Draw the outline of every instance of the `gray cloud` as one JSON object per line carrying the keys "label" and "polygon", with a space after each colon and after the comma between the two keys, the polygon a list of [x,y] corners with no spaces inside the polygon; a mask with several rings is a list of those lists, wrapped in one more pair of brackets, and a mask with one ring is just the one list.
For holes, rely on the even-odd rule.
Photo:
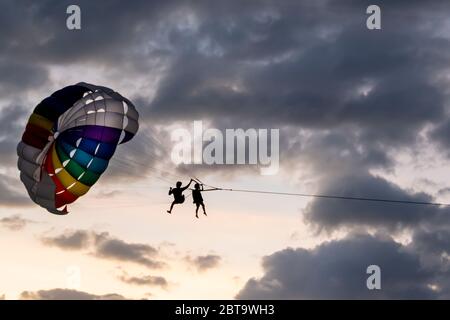
{"label": "gray cloud", "polygon": [[23,291],[20,296],[20,299],[25,300],[125,300],[126,298],[119,294],[113,293],[102,295],[98,295],[76,290],[56,288],[54,289],[34,291]]}
{"label": "gray cloud", "polygon": [[[391,231],[397,231],[415,227],[422,223],[431,223],[437,220],[441,223],[445,222],[445,216],[449,214],[448,208],[441,208],[434,206],[391,203],[360,201],[347,201],[331,199],[314,199],[308,206],[304,214],[304,219],[320,229],[332,230],[342,227],[368,227],[385,228]],[[365,173],[339,176],[325,183],[323,189],[318,194],[341,196],[375,198],[424,202],[433,202],[433,198],[429,195],[424,193],[414,193],[406,191],[382,178]]]}
{"label": "gray cloud", "polygon": [[[132,98],[138,102],[144,121],[151,119],[165,123],[169,120],[208,118],[222,126],[228,123],[237,126],[299,126],[312,129],[331,129],[337,133],[343,129],[356,132],[353,143],[365,146],[373,159],[386,160],[386,145],[413,145],[418,133],[426,124],[440,122],[445,115],[446,84],[443,78],[436,78],[449,62],[447,37],[429,36],[443,25],[448,4],[438,3],[426,6],[420,2],[409,2],[407,8],[391,3],[383,4],[383,32],[368,32],[365,27],[365,7],[369,2],[318,1],[314,3],[281,3],[274,1],[227,2],[157,2],[137,1],[126,5],[116,0],[106,6],[88,1],[78,2],[84,15],[82,32],[71,32],[65,29],[65,9],[70,2],[47,1],[39,4],[5,2],[2,12],[3,24],[1,56],[20,61],[34,60],[39,66],[60,65],[103,67],[110,66],[120,74],[126,73],[131,77],[148,74],[149,79],[156,73],[162,76],[154,96],[145,91]],[[104,178],[138,178],[151,173],[149,166],[162,161],[163,157],[137,165],[130,165],[128,160],[136,162],[143,158],[134,157],[135,152],[122,152],[121,163],[112,161],[113,170],[108,170]],[[136,140],[132,142],[140,151],[146,145]],[[21,14],[20,22],[10,17]],[[415,25],[408,23],[412,15],[415,19]],[[103,18],[101,24],[97,19],[100,11]]]}
{"label": "gray cloud", "polygon": [[75,250],[88,249],[92,250],[92,255],[99,258],[125,262],[130,262],[139,264],[149,268],[162,268],[166,264],[158,260],[158,250],[148,244],[134,243],[130,243],[112,236],[106,232],[100,233],[84,230],[80,230],[70,231],[70,230],[56,236],[43,236],[41,239],[44,245],[55,246],[61,249],[68,250]]}
{"label": "gray cloud", "polygon": [[98,257],[120,261],[128,261],[143,265],[150,268],[160,268],[165,265],[163,262],[156,260],[158,253],[157,249],[147,244],[129,243],[119,239],[111,237],[108,233],[95,234],[95,250],[94,255]]}
{"label": "gray cloud", "polygon": [[[158,16],[163,16],[165,7],[169,7],[163,2],[156,2],[136,1],[125,6],[121,1],[112,1],[106,6],[101,3],[93,3],[89,1],[80,1],[76,4],[82,8],[84,29],[90,32],[72,32],[66,29],[66,8],[72,3],[68,1],[45,1],[38,4],[28,0],[16,5],[13,1],[7,1],[2,4],[2,13],[0,17],[4,23],[4,27],[0,39],[5,44],[0,52],[1,54],[23,60],[31,60],[49,63],[71,63],[90,60],[94,62],[100,62],[126,56],[130,47],[140,45],[142,39],[149,35],[144,31],[153,26]],[[115,23],[99,23],[98,18],[101,14],[107,20]],[[23,19],[16,19],[19,15]],[[102,52],[104,57],[99,58]]]}
{"label": "gray cloud", "polygon": [[448,119],[442,123],[439,123],[434,129],[431,133],[431,137],[435,139],[438,143],[439,146],[444,149],[446,153],[450,158],[450,119]]}
{"label": "gray cloud", "polygon": [[23,207],[30,206],[32,203],[26,194],[26,191],[20,192],[16,186],[18,186],[18,181],[7,176],[3,174],[0,174],[0,206],[9,207]]}
{"label": "gray cloud", "polygon": [[20,215],[14,215],[8,217],[0,218],[0,226],[1,226],[10,230],[14,231],[18,231],[23,229],[30,223],[34,223],[34,221],[22,218]]}
{"label": "gray cloud", "polygon": [[0,130],[0,158],[2,165],[12,165],[17,162],[16,148],[18,143],[25,128],[25,122],[26,112],[25,108],[19,105],[13,104],[0,109],[0,119],[1,123]]}
{"label": "gray cloud", "polygon": [[166,289],[168,285],[167,281],[164,277],[158,276],[145,275],[141,276],[129,276],[125,274],[118,277],[123,282],[131,285],[144,286],[160,287],[164,289]]}
{"label": "gray cloud", "polygon": [[438,190],[438,195],[447,195],[450,191],[450,187],[446,187]]}
{"label": "gray cloud", "polygon": [[436,287],[439,291],[441,299],[450,299],[450,276],[449,278],[450,262],[449,255],[450,233],[447,227],[436,225],[434,226],[423,227],[414,231],[412,237],[410,248],[420,254],[423,267],[426,270],[439,270],[441,273],[436,275]]}
{"label": "gray cloud", "polygon": [[[445,106],[448,99],[445,80],[437,75],[447,68],[449,56],[444,53],[450,44],[447,38],[429,35],[444,24],[445,16],[440,14],[448,5],[439,3],[427,8],[419,2],[409,2],[407,10],[395,4],[385,4],[383,9],[389,13],[382,17],[385,28],[390,32],[370,33],[364,28],[364,3],[350,2],[343,5],[334,1],[325,3],[281,5],[272,1],[243,3],[232,2],[226,5],[198,3],[189,7],[192,17],[191,25],[187,24],[182,29],[173,27],[156,41],[160,45],[165,44],[169,59],[165,62],[164,75],[158,86],[155,96],[143,96],[136,98],[142,108],[143,119],[159,120],[163,123],[174,120],[208,118],[218,127],[283,127],[288,126],[331,131],[330,138],[350,133],[352,146],[365,149],[358,164],[366,166],[390,165],[392,161],[387,154],[389,148],[414,146],[419,133],[426,125],[440,123],[445,116]],[[220,171],[231,169],[242,170],[237,166],[221,167]],[[408,21],[412,16],[418,21],[412,27]],[[291,155],[284,150],[281,157],[286,160]],[[221,18],[215,16],[219,9]],[[435,17],[430,24],[429,16]]]}
{"label": "gray cloud", "polygon": [[212,254],[208,254],[208,255],[192,257],[188,256],[186,257],[186,261],[193,266],[200,272],[206,271],[210,269],[215,268],[219,266],[222,259],[220,256]]}
{"label": "gray cloud", "polygon": [[62,234],[53,237],[47,236],[42,237],[41,240],[45,245],[58,247],[65,250],[78,250],[88,248],[90,244],[92,233],[88,231],[82,230],[77,230],[73,231],[68,231]]}
{"label": "gray cloud", "polygon": [[14,93],[23,93],[28,89],[33,88],[35,89],[47,84],[48,78],[47,70],[43,67],[38,65],[33,65],[29,63],[19,62],[9,59],[2,58],[0,54],[0,74],[5,75],[0,78],[0,94],[2,94],[2,98],[13,96]]}
{"label": "gray cloud", "polygon": [[[11,166],[15,169],[17,161],[16,147],[21,138],[22,133],[25,127],[26,109],[21,102],[22,98],[22,94],[18,93],[17,100],[0,109],[0,160],[1,168],[10,168]],[[32,206],[33,202],[29,198],[26,190],[16,175],[0,173],[0,206],[7,207],[25,207]]]}
{"label": "gray cloud", "polygon": [[[222,18],[207,19],[207,14],[217,10],[208,5],[198,10],[200,26],[191,34],[177,36],[178,53],[159,85],[155,99],[141,102],[150,106],[142,113],[167,121],[179,119],[182,113],[184,119],[211,119],[215,127],[291,127],[290,132],[282,132],[289,142],[298,138],[300,150],[288,143],[281,145],[281,160],[285,167],[301,169],[298,159],[310,160],[317,175],[339,173],[344,165],[346,170],[366,171],[376,167],[391,167],[398,147],[415,148],[419,133],[426,125],[439,123],[446,117],[445,106],[448,100],[447,83],[439,74],[448,68],[450,56],[441,49],[449,47],[448,38],[431,36],[444,24],[445,17],[437,12],[449,5],[440,3],[426,8],[419,2],[410,2],[407,8],[392,4],[383,4],[383,33],[369,33],[364,27],[364,3],[349,2],[344,5],[331,1],[324,7],[320,1],[317,5],[292,4],[288,6],[276,5],[269,1],[258,7],[232,4],[220,9]],[[406,218],[404,209],[386,222],[389,228],[398,228],[404,224],[412,226],[414,221],[423,220],[426,214],[422,209]],[[304,146],[303,137],[295,132],[295,128],[310,129],[314,144]],[[209,174],[208,166],[191,166],[184,171]],[[215,172],[240,171],[238,166],[214,167]],[[377,222],[381,226],[382,221],[394,208],[388,209]],[[417,22],[412,26],[407,21],[413,15]],[[418,196],[399,192],[394,195]],[[432,13],[438,13],[430,24]],[[189,39],[189,46],[183,39]],[[328,188],[325,181],[322,188]]]}
{"label": "gray cloud", "polygon": [[[148,72],[154,63],[162,63],[165,76],[159,84],[155,99],[144,94],[141,98],[151,107],[142,113],[177,119],[191,117],[225,118],[232,117],[235,122],[240,119],[249,118],[274,125],[291,123],[316,128],[356,125],[363,130],[363,137],[392,142],[414,139],[418,129],[428,122],[439,120],[443,114],[444,96],[443,83],[434,81],[434,75],[448,63],[448,55],[442,54],[449,45],[445,38],[430,37],[430,31],[443,25],[448,4],[442,3],[426,6],[419,2],[409,2],[407,8],[388,3],[382,6],[387,13],[383,18],[384,28],[390,32],[369,33],[364,27],[364,9],[369,2],[357,2],[319,1],[315,4],[301,3],[281,4],[275,1],[230,2],[226,4],[215,2],[157,2],[137,1],[126,5],[114,0],[106,6],[88,1],[78,2],[83,12],[83,28],[81,32],[71,32],[65,29],[65,9],[70,2],[46,1],[32,6],[34,10],[25,10],[31,3],[6,2],[2,11],[4,26],[2,34],[3,56],[23,61],[32,58],[43,65],[66,63],[85,65],[91,63],[101,66],[108,64],[120,69],[130,71],[132,75]],[[360,87],[371,87],[367,95],[358,94]],[[414,25],[407,23],[412,15],[417,19]],[[20,22],[10,16],[19,15],[23,16]],[[97,18],[100,12],[104,20],[100,24]],[[432,14],[434,18],[432,24],[428,19]],[[118,66],[118,61],[128,62]]]}
{"label": "gray cloud", "polygon": [[[327,242],[311,250],[287,248],[264,258],[263,262],[264,274],[261,278],[251,278],[237,295],[237,299],[431,299],[441,297],[444,292],[431,290],[431,285],[439,285],[440,277],[446,274],[437,268],[432,270],[422,268],[419,255],[387,237],[363,235],[354,235],[341,240]],[[374,264],[380,266],[382,279],[381,290],[368,290],[366,286],[366,267]]]}
{"label": "gray cloud", "polygon": [[450,253],[450,230],[441,227],[430,229],[419,229],[414,232],[413,237],[413,242],[416,249],[424,253],[428,253],[433,254],[439,256]]}
{"label": "gray cloud", "polygon": [[[151,109],[157,115],[165,115],[172,118],[189,109],[189,117],[196,118],[205,115],[210,118],[232,118],[235,123],[242,119],[249,119],[253,122],[276,124],[293,124],[311,128],[329,128],[355,124],[362,132],[361,138],[393,143],[404,140],[411,142],[420,128],[426,123],[439,120],[443,116],[444,96],[441,84],[436,85],[433,80],[435,74],[448,64],[448,56],[442,55],[441,48],[450,46],[447,40],[430,38],[428,30],[421,31],[420,27],[428,23],[427,16],[418,15],[419,23],[413,27],[403,21],[401,9],[397,7],[385,8],[395,13],[384,18],[390,32],[370,33],[362,26],[364,16],[358,9],[364,5],[349,7],[344,5],[340,11],[331,3],[329,7],[307,6],[301,11],[302,4],[285,6],[273,6],[271,2],[266,6],[252,7],[236,7],[223,13],[221,19],[203,19],[192,45],[181,52],[159,87]],[[195,47],[201,40],[213,42],[224,53],[216,54]],[[327,36],[320,32],[329,28],[337,31]],[[419,3],[410,4],[418,10]],[[410,69],[411,64],[421,70]],[[278,44],[270,48],[271,43]],[[423,51],[423,55],[414,53]],[[301,28],[306,23],[308,28]],[[205,10],[215,10],[209,7]]]}
{"label": "gray cloud", "polygon": [[361,144],[358,137],[359,132],[348,128],[344,128],[333,130],[308,130],[300,132],[298,128],[292,127],[287,129],[284,135],[286,139],[280,147],[281,152],[281,159],[284,163],[285,167],[289,168],[289,172],[296,171],[303,172],[305,168],[315,176],[317,181],[326,181],[336,177],[348,174],[366,174],[370,169],[379,168],[390,169],[396,163],[389,151],[392,151],[379,143]]}

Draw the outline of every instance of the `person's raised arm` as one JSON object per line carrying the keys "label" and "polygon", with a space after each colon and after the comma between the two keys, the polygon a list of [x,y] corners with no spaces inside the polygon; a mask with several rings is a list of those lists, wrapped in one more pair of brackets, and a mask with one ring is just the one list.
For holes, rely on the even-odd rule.
{"label": "person's raised arm", "polygon": [[168,195],[171,195],[172,193],[172,187],[170,187]]}
{"label": "person's raised arm", "polygon": [[193,181],[193,179],[191,179],[189,183],[184,187],[181,188],[182,190],[183,191],[187,189],[191,184]]}

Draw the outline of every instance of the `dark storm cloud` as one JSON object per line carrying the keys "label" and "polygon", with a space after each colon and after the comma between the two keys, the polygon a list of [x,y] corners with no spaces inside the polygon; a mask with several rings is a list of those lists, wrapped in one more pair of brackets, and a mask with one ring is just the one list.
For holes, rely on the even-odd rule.
{"label": "dark storm cloud", "polygon": [[[245,118],[246,122],[268,123],[272,125],[293,124],[311,128],[327,128],[354,125],[361,130],[361,138],[392,143],[413,141],[419,129],[427,123],[439,120],[443,115],[445,96],[443,89],[444,83],[436,83],[435,76],[449,63],[449,56],[441,53],[449,50],[449,42],[443,39],[430,37],[429,30],[421,30],[427,22],[423,16],[417,16],[419,23],[412,25],[408,23],[399,8],[383,9],[397,12],[384,18],[385,27],[388,31],[368,32],[364,24],[364,15],[343,5],[341,10],[334,11],[326,6],[314,17],[299,4],[285,6],[269,7],[268,19],[261,18],[261,10],[234,12],[228,17],[226,11],[222,18],[206,19],[199,29],[197,39],[206,38],[217,45],[219,53],[215,54],[198,50],[189,50],[179,56],[161,83],[151,110],[157,114],[164,114],[172,119],[187,109],[191,118],[205,116],[215,119],[231,117],[235,122]],[[280,39],[289,39],[289,46],[274,46],[283,50],[258,57],[259,47],[275,43]],[[329,30],[330,36],[324,36],[322,29]],[[301,28],[306,21],[309,29]],[[248,49],[242,51],[242,45]]]}
{"label": "dark storm cloud", "polygon": [[104,259],[125,262],[130,262],[142,265],[149,268],[162,268],[166,264],[158,260],[159,251],[148,244],[136,243],[130,243],[121,239],[112,236],[106,232],[100,233],[84,230],[76,230],[72,231],[68,230],[62,234],[55,236],[43,236],[41,239],[42,243],[49,246],[55,246],[64,250],[72,250],[91,249],[93,256]]}
{"label": "dark storm cloud", "polygon": [[[162,2],[134,1],[130,4],[119,1],[100,2],[82,1],[77,3],[82,9],[82,30],[74,32],[65,29],[65,8],[71,3],[64,1],[22,2],[18,5],[13,1],[4,3],[2,37],[3,55],[17,59],[39,61],[42,65],[68,62],[85,64],[91,62],[117,65],[117,60],[137,65],[130,76],[148,69],[149,64],[161,60],[167,70],[153,101],[148,97],[142,97],[151,107],[151,116],[163,115],[175,119],[186,118],[184,110],[189,109],[189,117],[206,117],[210,118],[231,117],[235,120],[250,118],[254,121],[279,125],[289,123],[313,128],[354,124],[365,129],[363,133],[366,138],[398,141],[411,140],[423,125],[442,117],[444,98],[442,83],[433,81],[436,74],[448,61],[448,42],[443,38],[431,37],[429,31],[441,25],[448,4],[425,5],[420,2],[409,2],[403,6],[397,4],[383,3],[383,32],[369,32],[365,27],[365,9],[370,2],[352,2],[322,1],[301,3],[268,1],[230,2]],[[427,20],[431,13],[436,13],[432,24]],[[412,14],[417,23],[409,23]],[[21,16],[20,22],[13,17]]]}
{"label": "dark storm cloud", "polygon": [[[2,41],[6,44],[0,52],[3,56],[25,61],[33,59],[40,66],[71,64],[81,66],[112,66],[122,74],[126,71],[130,79],[139,74],[152,73],[151,64],[161,64],[164,76],[154,98],[145,94],[132,98],[139,102],[143,119],[177,120],[181,119],[210,118],[220,126],[300,126],[306,128],[327,128],[339,131],[343,127],[358,131],[356,144],[383,143],[377,147],[378,156],[382,159],[385,146],[413,142],[424,125],[442,118],[446,96],[442,79],[436,81],[436,76],[449,62],[447,38],[430,36],[430,31],[442,26],[448,4],[412,2],[402,5],[383,2],[383,31],[370,33],[365,27],[367,1],[350,2],[327,1],[301,2],[253,1],[224,3],[213,1],[185,2],[162,2],[134,1],[130,4],[117,1],[99,2],[83,1],[76,3],[82,8],[82,31],[68,31],[65,27],[65,9],[70,2],[43,1],[39,3],[23,2],[19,5],[11,1],[4,3]],[[131,176],[150,169],[144,166],[116,164],[117,168],[109,173],[111,178]],[[135,140],[136,147],[146,146]],[[21,16],[20,22],[10,17]],[[412,16],[416,23],[409,23]]]}
{"label": "dark storm cloud", "polygon": [[326,130],[316,130],[301,134],[293,128],[284,133],[288,142],[280,145],[281,155],[281,161],[285,161],[285,165],[290,168],[294,168],[301,173],[305,167],[315,175],[320,180],[324,179],[327,180],[333,177],[353,173],[366,174],[369,169],[378,168],[390,168],[395,163],[390,153],[380,144],[375,143],[367,144],[360,144],[358,137],[358,133],[350,129]]}
{"label": "dark storm cloud", "polygon": [[13,98],[21,97],[25,93],[27,89],[40,87],[47,82],[48,78],[47,70],[43,67],[21,62],[12,61],[0,56],[0,93],[3,99],[6,97]]}
{"label": "dark storm cloud", "polygon": [[208,255],[192,257],[188,256],[186,257],[186,261],[193,266],[200,272],[207,271],[207,270],[215,268],[219,266],[222,259],[220,256],[212,254],[208,254]]}
{"label": "dark storm cloud", "polygon": [[56,288],[54,289],[34,291],[23,291],[20,296],[20,299],[25,300],[125,300],[126,298],[120,294],[114,293],[107,294],[103,295],[98,295],[76,290],[70,289],[66,289]]}
{"label": "dark storm cloud", "polygon": [[431,137],[432,137],[438,142],[439,148],[445,152],[448,157],[450,157],[450,119],[449,119],[438,125],[431,133]]}
{"label": "dark storm cloud", "polygon": [[[18,143],[25,128],[27,112],[24,106],[20,104],[17,104],[15,100],[13,103],[0,109],[0,161],[2,165],[12,165],[17,161],[16,148]],[[20,102],[21,95],[19,99]]]}
{"label": "dark storm cloud", "polygon": [[[298,163],[299,157],[312,159],[319,174],[340,166],[342,156],[325,160],[306,152],[300,153],[283,140],[298,140],[301,145],[303,137],[290,128],[310,129],[313,136],[327,129],[329,143],[315,146],[339,149],[345,139],[349,162],[359,171],[392,166],[397,148],[415,148],[419,133],[428,124],[438,124],[446,117],[445,109],[448,99],[448,81],[440,76],[449,66],[449,39],[437,35],[439,28],[443,29],[446,18],[442,13],[450,5],[440,2],[425,7],[420,1],[400,4],[383,3],[383,31],[369,32],[365,27],[365,9],[370,2],[343,2],[284,3],[266,1],[241,4],[229,2],[225,5],[198,5],[192,8],[197,15],[197,28],[188,32],[174,32],[169,40],[177,53],[170,62],[153,100],[139,99],[142,105],[150,105],[142,111],[143,116],[164,121],[177,120],[210,119],[217,128],[282,127],[281,144],[281,166]],[[209,174],[211,168],[199,165],[179,168],[181,172]],[[240,166],[214,167],[217,172],[242,171]]]}
{"label": "dark storm cloud", "polygon": [[424,253],[436,255],[440,257],[444,254],[450,254],[450,230],[442,227],[436,227],[431,229],[420,229],[416,230],[413,234],[413,239],[414,247],[418,250]]}
{"label": "dark storm cloud", "polygon": [[31,1],[23,1],[19,3],[12,1],[3,2],[0,17],[2,24],[2,31],[0,35],[0,40],[3,44],[0,55],[9,56],[24,60],[31,60],[43,63],[70,63],[96,61],[101,63],[112,59],[126,56],[131,52],[130,47],[139,45],[141,40],[152,33],[152,26],[166,13],[165,8],[171,7],[164,2],[135,1],[128,3],[120,1],[97,2],[87,1],[77,1],[77,5],[81,7],[82,19],[82,31],[69,31],[66,26],[66,8],[74,2],[47,0],[38,3]]}
{"label": "dark storm cloud", "polygon": [[436,225],[429,227],[423,227],[414,231],[410,246],[411,250],[418,252],[421,256],[421,259],[424,269],[431,270],[441,270],[442,272],[438,276],[438,287],[441,291],[441,297],[444,299],[450,299],[450,278],[448,272],[450,269],[450,262],[449,257],[450,249],[450,231],[444,226],[440,226],[436,224]]}
{"label": "dark storm cloud", "polygon": [[[263,262],[264,274],[261,278],[251,278],[237,295],[239,299],[404,299],[425,299],[438,298],[443,292],[433,291],[430,286],[438,284],[439,277],[443,274],[439,269],[429,270],[422,268],[419,255],[411,251],[389,238],[379,236],[357,235],[350,236],[345,239],[325,243],[311,250],[290,248],[282,250],[264,258]],[[366,272],[367,266],[376,264],[381,268],[381,290],[368,290],[366,286],[366,279],[370,276]]]}
{"label": "dark storm cloud", "polygon": [[22,218],[20,215],[12,215],[14,216],[3,217],[5,218],[0,218],[0,226],[8,229],[12,231],[18,231],[23,229],[30,223],[34,223],[34,221]]}
{"label": "dark storm cloud", "polygon": [[168,284],[167,280],[163,277],[159,276],[143,275],[145,276],[129,276],[125,274],[118,277],[122,282],[132,285],[143,286],[147,286],[160,287],[164,289],[167,288]]}
{"label": "dark storm cloud", "polygon": [[26,190],[21,191],[18,185],[18,181],[3,174],[0,174],[0,207],[23,207],[32,205],[32,201],[26,195]]}
{"label": "dark storm cloud", "polygon": [[[449,214],[448,208],[428,205],[420,205],[350,200],[324,199],[314,199],[308,206],[304,214],[305,220],[320,229],[332,230],[342,227],[351,227],[355,228],[366,227],[386,228],[391,231],[400,231],[406,228],[413,228],[422,223],[445,222],[445,216]],[[396,200],[423,202],[433,202],[433,198],[429,195],[424,193],[414,193],[406,191],[394,184],[380,177],[373,176],[368,173],[342,175],[324,183],[324,188],[317,193],[328,195]]]}

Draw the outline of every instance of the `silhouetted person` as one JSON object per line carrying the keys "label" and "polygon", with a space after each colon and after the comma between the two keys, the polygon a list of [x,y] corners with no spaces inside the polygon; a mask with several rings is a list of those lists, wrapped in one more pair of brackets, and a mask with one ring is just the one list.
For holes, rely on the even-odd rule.
{"label": "silhouetted person", "polygon": [[196,204],[196,218],[198,218],[198,211],[200,206],[202,206],[203,212],[204,215],[207,216],[205,209],[205,204],[204,206],[203,199],[201,194],[201,190],[202,191],[204,190],[203,185],[201,185],[201,189],[199,183],[196,183],[194,186],[195,189],[192,191],[193,203]]}
{"label": "silhouetted person", "polygon": [[173,193],[174,199],[174,200],[171,205],[169,210],[166,211],[170,214],[175,204],[180,204],[184,203],[185,199],[184,195],[182,193],[189,187],[193,180],[191,179],[189,183],[186,186],[182,187],[182,182],[178,181],[175,188],[170,187],[169,193],[167,194],[172,195]]}

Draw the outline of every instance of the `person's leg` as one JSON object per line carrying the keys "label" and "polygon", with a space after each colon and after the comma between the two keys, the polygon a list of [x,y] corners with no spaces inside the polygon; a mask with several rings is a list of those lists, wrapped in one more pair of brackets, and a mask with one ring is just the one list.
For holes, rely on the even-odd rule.
{"label": "person's leg", "polygon": [[168,213],[172,213],[171,212],[175,203],[175,201],[173,201],[171,205],[169,210],[167,210]]}
{"label": "person's leg", "polygon": [[198,203],[196,203],[196,209],[195,214],[196,212],[196,218],[198,218],[198,211],[200,204]]}
{"label": "person's leg", "polygon": [[206,216],[207,216],[204,203],[202,201],[201,205],[203,210],[203,214]]}

